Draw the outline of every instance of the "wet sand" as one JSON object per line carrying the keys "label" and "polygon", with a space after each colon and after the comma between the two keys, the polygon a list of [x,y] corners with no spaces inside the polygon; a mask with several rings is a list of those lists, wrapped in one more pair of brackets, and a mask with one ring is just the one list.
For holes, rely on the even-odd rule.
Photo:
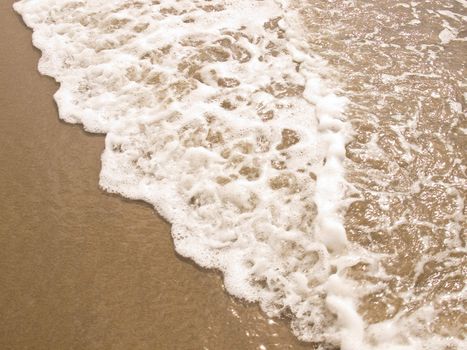
{"label": "wet sand", "polygon": [[0,349],[258,349],[262,343],[269,349],[303,349],[311,347],[297,341],[284,321],[271,325],[256,305],[246,305],[229,297],[223,290],[219,274],[200,269],[175,253],[168,225],[147,204],[127,200],[106,193],[98,188],[100,157],[104,144],[104,137],[86,133],[79,127],[60,122],[52,96],[58,86],[52,79],[40,75],[36,68],[40,53],[31,45],[31,33],[11,8],[13,0],[0,3],[0,21],[3,25],[0,35],[0,127],[2,134],[0,141],[0,245],[2,249],[0,256]]}

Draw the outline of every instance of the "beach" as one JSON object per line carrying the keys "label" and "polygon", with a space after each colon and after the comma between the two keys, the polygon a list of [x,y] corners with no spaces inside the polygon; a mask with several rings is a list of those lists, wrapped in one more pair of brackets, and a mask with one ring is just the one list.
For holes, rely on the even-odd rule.
{"label": "beach", "polygon": [[37,62],[41,53],[31,45],[31,32],[12,8],[12,0],[0,4],[0,20],[4,27],[0,35],[0,125],[3,135],[0,139],[0,192],[2,199],[0,206],[0,301],[2,317],[0,321],[0,348],[6,349],[257,349],[263,344],[270,349],[309,349],[295,338],[285,322],[270,323],[256,305],[247,305],[228,296],[222,289],[222,280],[219,274],[201,269],[175,253],[168,224],[146,203],[127,200],[100,190],[98,186],[100,158],[104,145],[104,136],[84,132],[80,126],[67,124],[59,120],[52,96],[58,87],[54,80],[37,73]]}
{"label": "beach", "polygon": [[365,2],[296,0],[232,1],[20,0],[0,4],[0,19],[4,25],[0,38],[0,165],[0,311],[0,349],[226,349],[413,350],[464,349],[467,339],[466,282],[467,266],[465,203],[467,188],[466,117],[465,0],[399,3],[388,0]]}

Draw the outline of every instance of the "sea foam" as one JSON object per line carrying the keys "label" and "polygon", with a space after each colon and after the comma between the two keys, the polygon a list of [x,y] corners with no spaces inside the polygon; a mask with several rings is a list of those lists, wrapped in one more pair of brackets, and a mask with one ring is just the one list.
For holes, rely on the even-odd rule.
{"label": "sea foam", "polygon": [[55,96],[61,119],[71,123],[81,123],[87,131],[106,134],[100,179],[102,188],[129,198],[145,200],[170,222],[177,252],[204,267],[222,270],[226,289],[233,295],[259,304],[268,316],[290,316],[294,333],[301,339],[349,349],[413,349],[415,343],[401,336],[393,324],[380,325],[370,331],[357,310],[360,288],[342,272],[357,263],[377,264],[377,257],[348,243],[342,219],[347,203],[344,196],[349,187],[344,177],[345,145],[351,133],[344,116],[347,100],[337,94],[330,69],[323,60],[309,51],[296,9],[287,1],[117,0],[21,0],[14,5],[33,32],[33,42],[43,53],[39,63],[39,71],[56,79],[61,85]]}

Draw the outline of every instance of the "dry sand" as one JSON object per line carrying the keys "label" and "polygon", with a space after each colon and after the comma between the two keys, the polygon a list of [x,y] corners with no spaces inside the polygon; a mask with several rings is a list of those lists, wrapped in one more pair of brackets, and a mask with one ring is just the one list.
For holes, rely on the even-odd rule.
{"label": "dry sand", "polygon": [[31,45],[31,32],[11,8],[13,0],[7,0],[0,3],[0,21],[2,28],[0,35],[0,171],[0,308],[0,349],[258,349],[262,343],[269,349],[303,349],[309,347],[296,341],[285,322],[270,325],[256,305],[246,305],[229,297],[223,290],[219,274],[200,269],[175,253],[167,224],[147,204],[127,200],[105,193],[97,187],[104,137],[85,133],[79,126],[68,125],[59,120],[52,96],[58,85],[51,79],[40,75],[36,68],[40,53]]}

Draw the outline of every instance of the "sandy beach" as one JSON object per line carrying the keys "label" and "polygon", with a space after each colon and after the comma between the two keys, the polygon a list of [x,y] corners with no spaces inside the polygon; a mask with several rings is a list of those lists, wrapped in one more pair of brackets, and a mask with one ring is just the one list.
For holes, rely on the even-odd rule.
{"label": "sandy beach", "polygon": [[7,0],[0,5],[0,131],[0,313],[0,349],[212,349],[429,350],[466,348],[467,320],[465,290],[467,270],[465,203],[467,190],[465,55],[465,3],[457,1],[395,3],[388,0],[368,2],[176,0],[157,1],[25,0]]}
{"label": "sandy beach", "polygon": [[31,32],[12,9],[12,0],[0,4],[0,19],[3,29],[0,35],[0,127],[3,135],[0,139],[0,192],[2,199],[0,203],[0,303],[2,316],[0,322],[0,349],[256,349],[263,344],[269,349],[293,349],[310,348],[296,340],[285,323],[271,324],[255,305],[246,306],[224,293],[220,274],[203,270],[175,253],[168,225],[146,203],[130,201],[103,192],[97,185],[104,138],[84,132],[80,127],[59,122],[56,106],[52,97],[58,86],[53,79],[39,75],[36,68],[41,53],[31,45]]}

